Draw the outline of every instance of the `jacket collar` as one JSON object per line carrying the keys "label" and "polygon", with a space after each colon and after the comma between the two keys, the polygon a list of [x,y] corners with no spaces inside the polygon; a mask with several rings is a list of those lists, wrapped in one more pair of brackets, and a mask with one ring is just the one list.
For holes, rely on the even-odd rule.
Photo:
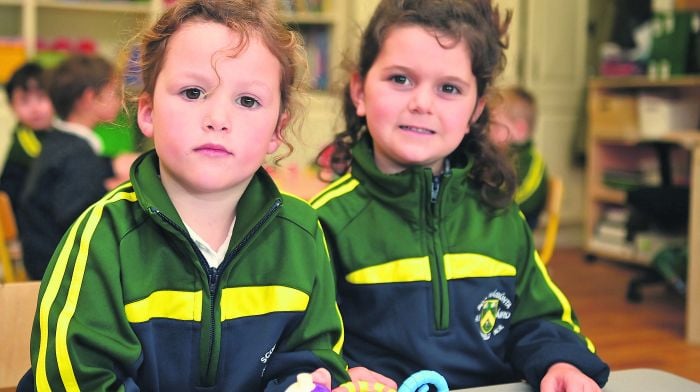
{"label": "jacket collar", "polygon": [[[163,216],[179,227],[180,234],[187,231],[178,213],[163,186],[160,179],[158,155],[152,150],[141,155],[132,166],[130,175],[132,183],[137,194],[140,205],[149,215],[156,213]],[[239,243],[243,238],[262,218],[282,196],[273,181],[265,170],[261,168],[256,172],[241,198],[236,209],[236,223],[230,243],[231,245]]]}
{"label": "jacket collar", "polygon": [[[427,207],[431,200],[431,192],[433,188],[433,177],[431,169],[418,166],[408,168],[400,173],[392,174],[382,173],[376,166],[373,155],[372,140],[369,134],[365,134],[352,149],[353,162],[352,167],[352,174],[373,197],[389,206],[389,208],[409,211],[413,211],[417,208]],[[461,199],[468,191],[468,176],[472,165],[471,160],[466,157],[450,157],[452,165],[442,176],[439,193],[449,193],[451,200]]]}

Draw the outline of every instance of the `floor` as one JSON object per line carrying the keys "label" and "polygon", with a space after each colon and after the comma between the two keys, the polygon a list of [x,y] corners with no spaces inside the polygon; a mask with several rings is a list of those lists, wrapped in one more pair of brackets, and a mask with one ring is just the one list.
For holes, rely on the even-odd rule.
{"label": "floor", "polygon": [[684,341],[685,303],[683,298],[663,285],[644,286],[642,302],[632,304],[626,300],[627,283],[634,277],[639,275],[640,269],[605,260],[586,261],[583,250],[575,248],[557,249],[549,265],[550,274],[570,300],[579,319],[584,333],[593,340],[601,357],[615,370],[634,368],[654,368],[664,370],[700,382],[700,345],[690,345]]}

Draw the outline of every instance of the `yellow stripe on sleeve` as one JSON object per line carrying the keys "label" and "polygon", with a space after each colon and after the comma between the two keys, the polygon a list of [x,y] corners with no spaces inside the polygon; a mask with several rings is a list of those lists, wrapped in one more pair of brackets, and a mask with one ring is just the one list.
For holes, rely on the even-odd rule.
{"label": "yellow stripe on sleeve", "polygon": [[65,242],[61,249],[40,302],[39,311],[40,340],[36,372],[35,370],[36,387],[38,391],[50,391],[46,368],[47,355],[48,351],[49,313],[55,301],[66,272],[71,251],[74,247],[78,229],[87,217],[87,223],[80,241],[78,254],[65,305],[61,311],[57,322],[55,339],[56,355],[60,374],[66,390],[78,390],[77,383],[68,354],[67,339],[68,326],[73,315],[82,283],[90,240],[105,205],[120,200],[136,201],[136,195],[132,192],[121,192],[126,188],[131,188],[131,183],[127,182],[111,191],[102,199],[81,214],[71,227]]}
{"label": "yellow stripe on sleeve", "polygon": [[468,253],[463,254],[448,254],[444,255],[445,271],[447,279],[475,278],[482,277],[509,276],[516,276],[516,268],[512,265],[502,261],[480,254]]}
{"label": "yellow stripe on sleeve", "polygon": [[[359,181],[352,179],[346,183],[339,186],[333,189],[328,190],[312,200],[311,204],[313,208],[317,209],[321,207],[333,199],[343,195],[352,191],[359,185]],[[350,177],[350,174],[346,174],[337,181],[345,180],[346,176]]]}
{"label": "yellow stripe on sleeve", "polygon": [[134,323],[140,323],[148,321],[154,318],[163,318],[187,321],[201,321],[202,309],[202,291],[188,292],[164,290],[154,292],[145,298],[125,305],[125,312],[128,321]]}
{"label": "yellow stripe on sleeve", "polygon": [[33,130],[26,128],[20,128],[17,134],[17,138],[20,145],[27,155],[33,158],[38,157],[41,151],[42,146],[35,133]]}
{"label": "yellow stripe on sleeve", "polygon": [[309,299],[308,294],[293,288],[282,286],[248,286],[244,287],[226,288],[222,290],[221,305],[221,321],[245,317],[261,315],[276,312],[298,312],[305,311],[307,307]]}
{"label": "yellow stripe on sleeve", "polygon": [[428,256],[421,257],[401,259],[365,268],[352,272],[345,277],[349,283],[360,284],[370,284],[389,283],[404,282],[427,281],[431,281],[431,274]]}
{"label": "yellow stripe on sleeve", "polygon": [[[580,334],[580,326],[574,322],[571,304],[563,293],[551,279],[544,264],[541,259],[537,251],[534,251],[535,262],[547,285],[559,301],[563,309],[562,313],[561,320],[571,326],[573,331]],[[586,343],[590,352],[595,352],[595,347],[590,339],[586,338]]]}
{"label": "yellow stripe on sleeve", "polygon": [[520,204],[532,196],[538,188],[543,179],[545,168],[544,161],[540,153],[533,150],[533,160],[521,185],[518,189],[515,196],[515,200],[517,204]]}

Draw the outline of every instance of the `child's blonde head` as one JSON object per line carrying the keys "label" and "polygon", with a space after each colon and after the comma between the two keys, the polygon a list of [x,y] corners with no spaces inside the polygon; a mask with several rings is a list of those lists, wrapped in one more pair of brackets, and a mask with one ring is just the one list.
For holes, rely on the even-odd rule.
{"label": "child's blonde head", "polygon": [[[143,93],[153,95],[157,78],[164,64],[170,37],[184,24],[193,20],[223,24],[240,36],[241,40],[236,50],[243,50],[251,39],[251,35],[257,34],[281,65],[281,113],[287,112],[290,119],[297,119],[295,115],[300,109],[298,93],[304,84],[302,78],[305,61],[302,43],[299,34],[287,28],[286,24],[279,18],[273,1],[267,0],[186,0],[178,2],[166,11],[159,20],[142,34],[139,44],[141,62],[139,67],[143,84]],[[280,138],[291,149],[289,144],[281,133]]]}

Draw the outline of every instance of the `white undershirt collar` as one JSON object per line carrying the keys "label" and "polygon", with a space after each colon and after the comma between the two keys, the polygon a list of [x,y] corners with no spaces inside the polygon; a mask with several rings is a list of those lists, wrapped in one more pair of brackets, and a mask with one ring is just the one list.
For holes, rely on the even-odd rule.
{"label": "white undershirt collar", "polygon": [[227,233],[227,237],[218,250],[215,250],[205,241],[189,226],[183,222],[190,236],[201,252],[210,267],[216,268],[220,266],[224,259],[232,236],[232,231],[236,220],[235,216]]}
{"label": "white undershirt collar", "polygon": [[90,128],[81,124],[71,122],[67,122],[59,119],[55,119],[52,124],[57,130],[72,134],[86,141],[97,155],[102,155],[103,149],[103,145],[101,140],[94,131]]}

